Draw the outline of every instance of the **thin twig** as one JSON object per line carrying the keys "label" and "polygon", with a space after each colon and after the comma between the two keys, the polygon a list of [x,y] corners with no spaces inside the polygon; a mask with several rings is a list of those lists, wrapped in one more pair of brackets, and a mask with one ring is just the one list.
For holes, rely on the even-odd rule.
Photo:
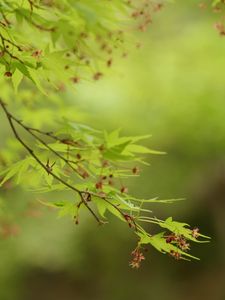
{"label": "thin twig", "polygon": [[9,114],[13,120],[23,128],[35,138],[40,142],[48,149],[57,156],[65,162],[72,170],[78,174],[80,173],[71,165],[71,164],[69,160],[65,158],[60,154],[57,152],[44,141],[37,135],[33,133],[31,129],[25,125],[19,120],[17,119],[9,113]]}
{"label": "thin twig", "polygon": [[98,193],[89,192],[90,197],[91,196],[94,196],[99,198],[105,201],[106,202],[119,212],[125,220],[125,221],[129,223],[127,217],[129,217],[133,224],[135,228],[135,231],[137,231],[137,224],[133,217],[129,215],[128,215],[121,210],[118,206],[113,203],[108,199],[104,196],[97,194]]}
{"label": "thin twig", "polygon": [[20,51],[22,51],[22,48],[18,45],[12,41],[6,38],[0,33],[0,36],[2,40],[3,41],[8,43],[15,47]]}

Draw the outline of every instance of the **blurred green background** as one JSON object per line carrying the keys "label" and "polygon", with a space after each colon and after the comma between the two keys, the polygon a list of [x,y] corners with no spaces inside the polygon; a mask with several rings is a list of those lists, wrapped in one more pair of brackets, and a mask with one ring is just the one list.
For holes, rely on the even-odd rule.
{"label": "blurred green background", "polygon": [[[138,37],[143,43],[143,47],[137,50],[132,46],[129,55],[126,59],[118,58],[111,73],[106,75],[104,79],[96,83],[81,83],[74,95],[67,95],[65,100],[75,104],[83,114],[82,119],[97,128],[112,130],[121,126],[123,134],[140,135],[151,133],[152,137],[146,143],[150,148],[166,151],[168,155],[149,157],[150,167],[142,169],[142,176],[137,180],[128,182],[132,193],[142,197],[178,198],[185,197],[186,201],[171,205],[154,205],[153,209],[161,219],[172,214],[175,219],[199,226],[202,232],[213,237],[210,244],[193,246],[193,254],[201,258],[200,262],[175,261],[150,249],[146,255],[147,259],[139,270],[133,270],[128,266],[131,251],[135,246],[135,239],[128,229],[114,219],[106,227],[98,227],[88,215],[84,215],[79,226],[74,226],[69,219],[58,219],[54,212],[41,210],[38,205],[30,205],[24,214],[25,203],[36,197],[17,188],[13,193],[7,190],[1,191],[1,199],[8,199],[8,208],[18,212],[13,231],[15,236],[0,240],[0,300],[7,300],[73,300],[123,300],[144,299],[225,300],[225,104],[225,86],[224,81],[225,59],[225,42],[212,27],[218,16],[212,14],[210,10],[201,11],[196,0],[178,3],[169,5],[156,17],[148,32]],[[6,137],[9,132],[1,116],[1,129]]]}

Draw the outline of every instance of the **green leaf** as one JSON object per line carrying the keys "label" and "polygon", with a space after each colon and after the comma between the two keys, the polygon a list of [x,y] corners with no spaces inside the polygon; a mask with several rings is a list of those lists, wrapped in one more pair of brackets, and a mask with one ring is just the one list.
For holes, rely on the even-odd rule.
{"label": "green leaf", "polygon": [[212,2],[212,6],[215,6],[221,3],[221,0],[215,0]]}
{"label": "green leaf", "polygon": [[34,68],[29,68],[29,72],[31,79],[36,85],[36,86],[40,91],[42,93],[46,96],[48,95],[46,91],[43,87],[39,73],[40,73],[40,70],[32,69]]}
{"label": "green leaf", "polygon": [[149,148],[143,146],[141,145],[131,144],[127,146],[126,151],[133,153],[144,154],[167,154],[164,152],[158,151],[149,149]]}
{"label": "green leaf", "polygon": [[1,186],[7,181],[12,178],[16,175],[18,176],[17,180],[17,184],[20,183],[21,179],[21,178],[27,171],[29,167],[33,162],[33,158],[32,157],[28,157],[12,165],[7,169],[0,173],[0,177],[1,176],[5,174],[6,174],[2,181],[1,180],[0,186]]}
{"label": "green leaf", "polygon": [[18,90],[18,88],[23,78],[23,75],[17,68],[13,74],[12,79],[13,86],[16,94],[17,94]]}
{"label": "green leaf", "polygon": [[126,199],[129,199],[136,202],[147,203],[165,204],[171,204],[176,202],[185,200],[185,198],[171,199],[158,199],[158,197],[157,197],[150,199],[142,199],[136,198],[132,196],[126,196]]}
{"label": "green leaf", "polygon": [[78,212],[78,208],[76,204],[68,201],[64,201],[50,202],[46,201],[38,200],[42,205],[53,208],[58,209],[58,216],[61,217],[68,216],[68,215],[74,218],[75,217],[76,217]]}
{"label": "green leaf", "polygon": [[107,209],[107,205],[105,201],[97,197],[93,197],[93,200],[97,207],[97,209],[101,217],[106,218],[105,215],[105,213]]}

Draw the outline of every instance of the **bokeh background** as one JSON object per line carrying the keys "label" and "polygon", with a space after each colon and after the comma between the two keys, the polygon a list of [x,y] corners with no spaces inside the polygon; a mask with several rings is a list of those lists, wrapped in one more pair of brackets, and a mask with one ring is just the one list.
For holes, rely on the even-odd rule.
{"label": "bokeh background", "polygon": [[[225,40],[212,28],[218,16],[210,10],[200,10],[197,1],[178,1],[167,6],[155,19],[148,32],[138,36],[143,46],[138,50],[132,47],[126,59],[118,58],[112,71],[99,82],[81,83],[74,94],[66,95],[65,100],[79,108],[79,119],[99,129],[112,130],[121,126],[123,134],[140,135],[151,133],[152,137],[145,144],[151,148],[166,151],[168,155],[149,157],[150,168],[143,167],[140,179],[128,182],[131,192],[141,197],[159,197],[164,199],[185,197],[187,200],[171,205],[154,205],[153,210],[162,218],[172,215],[175,219],[199,226],[202,232],[213,237],[210,244],[193,246],[193,254],[201,258],[200,262],[175,261],[150,248],[146,255],[147,259],[139,270],[133,270],[128,266],[131,251],[135,246],[135,240],[129,230],[114,218],[108,226],[98,227],[88,215],[84,215],[79,226],[74,226],[69,218],[57,218],[54,212],[43,210],[34,204],[24,211],[25,206],[34,196],[17,188],[12,191],[7,189],[0,191],[1,199],[7,199],[8,210],[12,213],[14,225],[12,236],[0,239],[0,300],[88,300],[123,300],[144,299],[225,300],[225,103],[225,86],[224,81],[225,59]],[[1,129],[4,141],[10,133],[1,114]]]}

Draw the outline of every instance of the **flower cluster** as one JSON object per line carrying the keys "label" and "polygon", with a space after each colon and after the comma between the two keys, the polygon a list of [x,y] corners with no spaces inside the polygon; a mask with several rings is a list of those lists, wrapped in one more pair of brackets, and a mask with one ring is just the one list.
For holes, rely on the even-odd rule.
{"label": "flower cluster", "polygon": [[136,268],[136,269],[140,267],[140,264],[142,260],[145,260],[145,257],[142,252],[141,252],[139,247],[137,248],[136,249],[132,251],[131,255],[133,256],[131,263],[130,261],[130,265],[132,268]]}
{"label": "flower cluster", "polygon": [[188,243],[187,242],[185,238],[181,235],[169,234],[171,235],[166,236],[165,239],[166,237],[166,242],[168,243],[172,243],[176,245],[178,247],[183,251],[187,251],[190,250],[190,244]]}
{"label": "flower cluster", "polygon": [[[169,254],[177,260],[181,259],[181,254],[179,251],[179,249],[184,252],[186,252],[190,250],[190,244],[189,244],[184,236],[178,234],[172,233],[168,235],[166,235],[164,236],[167,244],[172,244],[177,247],[177,251],[173,250],[171,250]],[[195,227],[196,228],[193,228],[191,232],[191,236],[196,239],[199,237],[199,228]]]}

